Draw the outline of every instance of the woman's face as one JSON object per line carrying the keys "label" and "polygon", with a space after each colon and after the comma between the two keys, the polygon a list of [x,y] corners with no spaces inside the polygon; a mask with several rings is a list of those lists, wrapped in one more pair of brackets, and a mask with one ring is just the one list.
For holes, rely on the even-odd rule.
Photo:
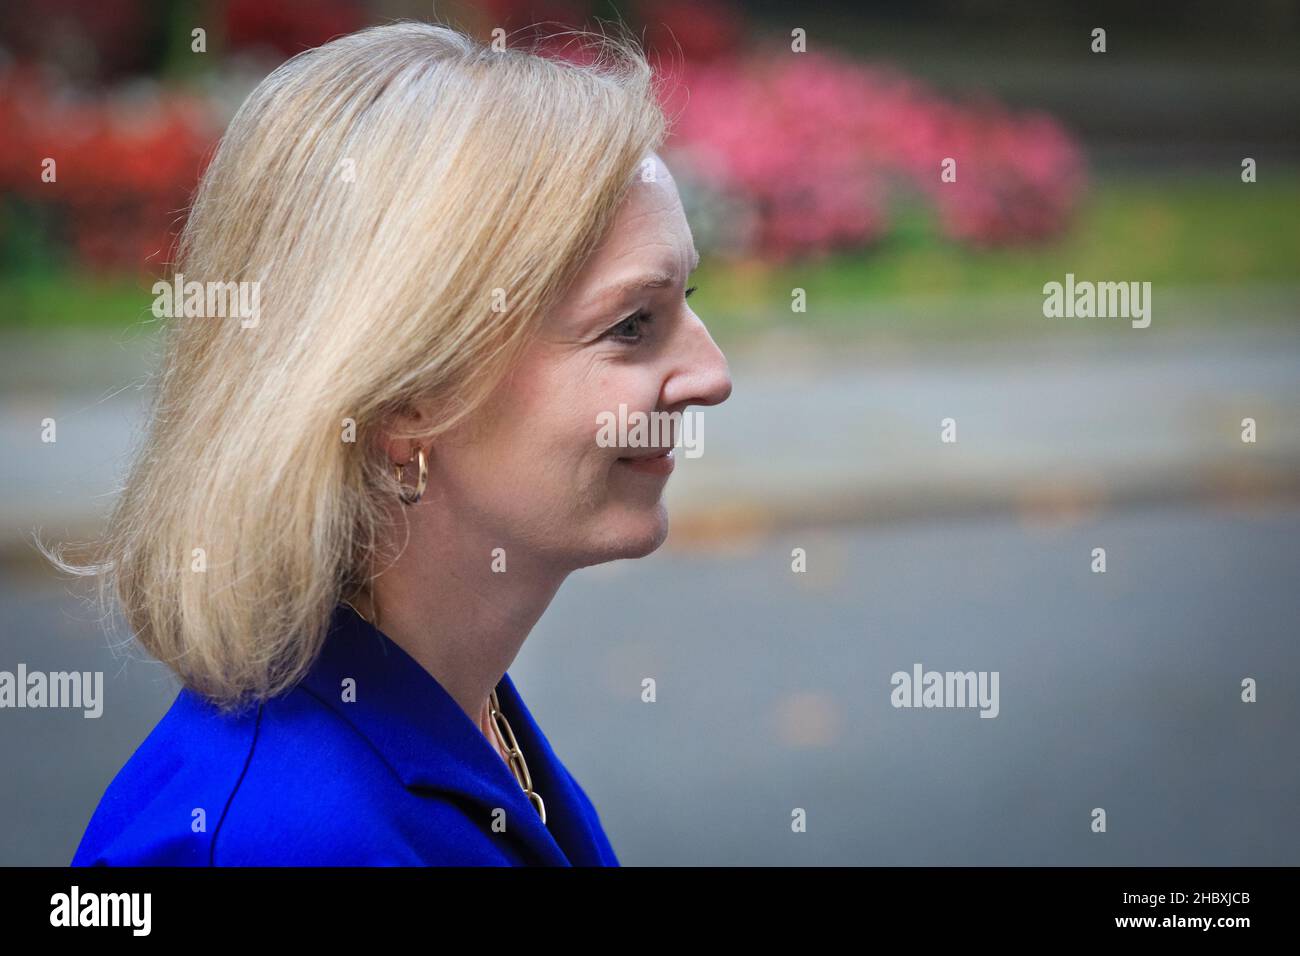
{"label": "woman's face", "polygon": [[683,434],[678,426],[656,447],[603,447],[601,415],[636,421],[635,413],[670,413],[724,402],[732,388],[726,360],[685,298],[689,275],[698,263],[693,239],[672,177],[658,156],[653,154],[653,181],[638,176],[607,237],[529,347],[519,365],[474,420],[434,441],[430,463],[430,506],[448,508],[443,521],[474,535],[477,545],[521,550],[548,563],[572,569],[615,559],[644,556],[660,546],[668,533],[668,516],[661,497],[673,466],[682,464],[681,446],[664,462],[633,461],[660,454]]}

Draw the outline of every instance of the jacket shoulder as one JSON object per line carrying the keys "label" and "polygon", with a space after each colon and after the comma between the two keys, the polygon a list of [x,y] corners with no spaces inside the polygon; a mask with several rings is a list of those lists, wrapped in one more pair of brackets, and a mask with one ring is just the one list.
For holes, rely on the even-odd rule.
{"label": "jacket shoulder", "polygon": [[254,707],[234,717],[225,715],[185,688],[112,780],[93,814],[72,861],[73,866],[104,865],[207,865],[211,846],[209,835],[234,790],[257,735],[258,709]]}
{"label": "jacket shoulder", "polygon": [[455,801],[440,794],[415,794],[407,789],[397,773],[359,732],[305,690],[268,703],[263,711],[258,746],[214,838],[213,865],[233,866],[395,866],[509,864]]}
{"label": "jacket shoulder", "polygon": [[223,715],[186,689],[106,789],[85,833],[71,865],[168,866],[368,866],[391,865],[512,865],[517,856],[453,795],[439,792],[413,792],[363,735],[302,686],[236,716]]}

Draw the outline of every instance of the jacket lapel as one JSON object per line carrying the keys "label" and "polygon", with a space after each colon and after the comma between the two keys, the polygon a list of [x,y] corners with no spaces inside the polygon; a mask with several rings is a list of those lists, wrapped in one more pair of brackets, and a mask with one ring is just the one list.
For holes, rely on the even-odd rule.
{"label": "jacket lapel", "polygon": [[570,812],[569,808],[583,808],[586,802],[579,795],[569,774],[529,712],[507,672],[499,686],[498,699],[527,761],[533,785],[545,802],[547,813],[547,826],[560,845],[567,848],[569,861],[575,866],[607,866],[598,849],[603,836],[598,837],[586,812]]}
{"label": "jacket lapel", "polygon": [[[508,767],[467,714],[434,677],[399,646],[346,605],[337,606],[321,654],[302,683],[367,738],[393,768],[407,788],[440,791],[466,797],[484,808],[485,820],[498,807],[506,811],[507,834],[523,844],[540,863],[565,866],[571,863],[528,799]],[[524,752],[534,784],[546,803],[548,821],[562,825],[561,838],[568,833],[568,813],[551,802],[572,800],[571,789],[562,794],[551,763],[555,758],[525,709],[509,677],[504,678],[498,695]],[[344,680],[355,681],[355,700],[344,700]]]}

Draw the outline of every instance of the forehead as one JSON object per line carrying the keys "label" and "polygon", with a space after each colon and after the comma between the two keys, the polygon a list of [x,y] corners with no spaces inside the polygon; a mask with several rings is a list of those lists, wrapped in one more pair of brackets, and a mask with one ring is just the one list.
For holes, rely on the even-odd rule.
{"label": "forehead", "polygon": [[614,267],[679,268],[683,259],[689,268],[693,249],[693,242],[675,182],[661,159],[656,156],[640,165],[607,233],[577,280],[578,285],[598,281],[601,274]]}

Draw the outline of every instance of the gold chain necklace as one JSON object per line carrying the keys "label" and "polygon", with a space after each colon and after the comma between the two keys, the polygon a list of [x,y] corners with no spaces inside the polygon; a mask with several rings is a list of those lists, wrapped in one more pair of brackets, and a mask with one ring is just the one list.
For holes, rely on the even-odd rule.
{"label": "gold chain necklace", "polygon": [[490,710],[494,729],[498,738],[509,754],[509,765],[517,781],[540,816],[542,824],[546,823],[545,806],[541,796],[533,788],[527,765],[506,717],[500,707],[496,687],[490,692]]}
{"label": "gold chain necklace", "polygon": [[[534,790],[525,759],[507,719],[500,706],[496,686],[490,691],[490,714],[494,733],[500,746],[506,750],[508,757],[507,762],[510,769],[529,800],[539,814],[542,824],[546,823],[545,806],[541,795]],[[350,601],[343,601],[361,618],[377,628],[377,623],[360,612]]]}

